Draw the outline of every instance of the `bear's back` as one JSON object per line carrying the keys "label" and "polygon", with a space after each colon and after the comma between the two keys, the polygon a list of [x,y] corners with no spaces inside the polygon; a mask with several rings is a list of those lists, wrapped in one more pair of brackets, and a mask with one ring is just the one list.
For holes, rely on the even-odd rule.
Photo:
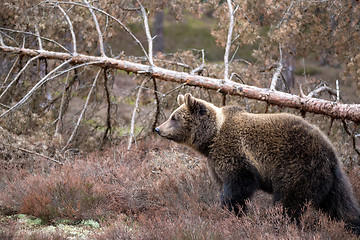
{"label": "bear's back", "polygon": [[325,174],[329,174],[333,166],[338,164],[337,157],[332,145],[326,136],[316,127],[310,124],[303,119],[297,116],[285,113],[271,114],[254,114],[245,112],[241,108],[234,106],[223,107],[224,121],[211,150],[211,154],[218,159],[225,158],[228,163],[223,163],[222,172],[226,172],[225,166],[229,165],[240,167],[245,164],[258,169],[260,175],[272,181],[277,178],[286,178],[286,175],[292,176],[292,180],[295,184],[304,180],[302,179],[294,179],[294,176],[309,177],[314,177],[306,174],[299,175],[298,172],[307,172],[315,175],[319,171],[319,176]]}

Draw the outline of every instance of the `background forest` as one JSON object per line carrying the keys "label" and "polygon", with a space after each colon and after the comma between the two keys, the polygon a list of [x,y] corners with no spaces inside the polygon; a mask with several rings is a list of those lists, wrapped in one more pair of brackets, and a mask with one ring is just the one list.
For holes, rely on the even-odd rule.
{"label": "background forest", "polygon": [[208,176],[205,158],[189,149],[161,139],[153,134],[154,127],[163,122],[176,107],[176,95],[189,92],[218,106],[233,104],[242,105],[247,111],[257,113],[288,112],[302,116],[323,130],[330,138],[339,154],[353,186],[356,198],[360,201],[360,129],[360,2],[356,0],[271,0],[147,1],[116,0],[110,1],[41,1],[37,0],[15,1],[0,1],[0,239],[351,239],[358,239],[344,228],[344,223],[331,220],[327,215],[309,208],[297,226],[282,214],[281,206],[273,206],[271,196],[260,192],[250,201],[248,214],[239,218],[221,208],[218,202],[218,193]]}

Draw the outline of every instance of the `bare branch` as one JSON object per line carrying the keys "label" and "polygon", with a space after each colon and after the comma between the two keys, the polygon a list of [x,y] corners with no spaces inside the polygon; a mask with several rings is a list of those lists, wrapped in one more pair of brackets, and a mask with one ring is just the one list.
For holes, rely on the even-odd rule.
{"label": "bare branch", "polygon": [[[29,32],[22,31],[18,30],[9,29],[1,27],[0,26],[0,30],[7,31],[11,32],[20,33],[33,36],[37,37],[37,35],[33,33]],[[57,42],[51,39],[44,37],[40,36],[38,36],[42,39],[50,42],[53,43],[61,48],[67,52],[70,53],[70,51],[64,47],[64,46]],[[18,46],[19,44],[13,39],[15,43],[17,43]],[[10,37],[12,39],[9,35],[8,37]],[[24,49],[24,46],[23,47]]]}
{"label": "bare branch", "polygon": [[204,69],[205,61],[205,56],[204,49],[201,50],[202,56],[202,64],[198,67],[194,69],[189,73],[192,75],[193,75],[200,72]]}
{"label": "bare branch", "polygon": [[281,46],[279,43],[279,50],[280,58],[278,64],[278,66],[273,76],[270,87],[270,90],[275,90],[276,85],[280,75],[283,68],[282,59],[282,53]]}
{"label": "bare branch", "polygon": [[[69,60],[70,63],[77,64],[82,63],[91,64],[103,67],[118,69],[139,74],[146,74],[154,78],[165,81],[170,81],[191,86],[200,86],[208,89],[219,90],[230,95],[235,95],[267,102],[274,105],[291,108],[300,109],[304,111],[309,112],[326,115],[338,119],[345,119],[350,120],[356,123],[360,123],[360,104],[343,104],[316,98],[302,97],[287,93],[276,91],[271,91],[268,89],[242,84],[237,82],[229,81],[222,83],[220,79],[189,74],[184,72],[179,72],[154,66],[151,73],[147,72],[150,66],[119,59],[98,57],[79,54],[75,57],[68,53],[47,51],[41,51],[42,58],[62,60]],[[0,51],[15,54],[20,54],[32,57],[39,54],[39,50],[28,49],[6,46],[0,46]]]}
{"label": "bare branch", "polygon": [[6,146],[14,148],[24,152],[39,156],[46,159],[50,160],[60,165],[63,165],[63,163],[53,158],[47,156],[43,154],[35,152],[36,151],[33,151],[20,147],[9,144],[2,142],[0,144],[2,144]]}
{"label": "bare branch", "polygon": [[231,0],[227,0],[228,5],[229,17],[229,24],[227,40],[225,49],[224,60],[224,76],[223,83],[229,79],[229,57],[232,40],[232,36],[234,25],[234,12]]}
{"label": "bare branch", "polygon": [[151,131],[152,130],[153,132],[156,127],[157,123],[160,113],[160,100],[158,95],[158,91],[156,79],[154,78],[152,78],[153,82],[153,86],[154,88],[153,90],[156,103],[156,108],[155,117],[152,127]]}
{"label": "bare branch", "polygon": [[291,3],[284,14],[282,18],[275,28],[276,29],[278,29],[282,24],[285,19],[289,14],[290,11],[293,6],[295,1],[292,1]]}
{"label": "bare branch", "polygon": [[65,102],[66,90],[68,83],[69,76],[70,72],[68,72],[66,77],[65,84],[63,90],[61,101],[59,109],[59,115],[58,117],[56,126],[54,135],[55,137],[58,136],[60,129],[62,126],[63,114],[63,110]]}
{"label": "bare branch", "polygon": [[40,36],[37,25],[35,23],[35,31],[38,41],[39,49],[42,50],[43,50],[42,42]]}
{"label": "bare branch", "polygon": [[104,89],[106,97],[107,109],[106,125],[106,129],[103,136],[102,142],[100,146],[103,145],[107,138],[108,133],[111,131],[111,103],[110,94],[108,86],[108,75],[107,70],[108,69],[104,68]]}
{"label": "bare branch", "polygon": [[69,59],[61,64],[50,72],[33,87],[21,100],[9,109],[0,115],[0,118],[15,110],[25,103],[36,90],[40,87],[47,81],[49,80],[48,78],[55,72],[59,69],[72,61],[73,60]]}
{"label": "bare branch", "polygon": [[152,39],[149,27],[148,20],[148,14],[145,9],[143,5],[139,2],[141,1],[137,1],[140,6],[142,15],[143,21],[144,26],[147,38],[148,46],[148,60],[151,66],[154,66],[153,57],[153,39]]}
{"label": "bare branch", "polygon": [[133,138],[134,138],[135,120],[136,114],[138,110],[138,107],[141,94],[143,87],[145,84],[149,79],[147,78],[145,79],[144,79],[140,87],[139,88],[136,100],[134,107],[133,114],[132,112],[131,124],[129,136],[129,140],[127,150],[130,150],[132,145]]}
{"label": "bare branch", "polygon": [[[120,24],[123,29],[131,36],[140,47],[142,50],[147,59],[149,59],[148,55],[144,47],[141,42],[126,26],[118,19],[106,12],[96,7],[91,5],[90,7],[94,10],[99,12],[107,16],[115,21],[119,24]],[[53,3],[62,4],[68,4],[76,6],[87,7],[87,6],[81,3],[77,2],[76,2],[57,1]],[[136,10],[138,10],[137,8]]]}
{"label": "bare branch", "polygon": [[72,141],[76,134],[79,126],[83,117],[84,114],[87,108],[88,103],[92,93],[96,85],[97,80],[102,69],[100,69],[97,74],[94,80],[84,105],[77,122],[71,135],[66,144],[62,149],[61,152],[64,152],[69,145]]}
{"label": "bare branch", "polygon": [[323,86],[319,87],[310,92],[307,96],[307,97],[311,97],[311,98],[315,97],[322,92],[326,92],[325,91],[332,95],[337,96],[337,92],[331,88],[327,86]]}
{"label": "bare branch", "polygon": [[30,59],[25,65],[19,72],[13,80],[13,81],[10,82],[2,93],[1,92],[0,99],[1,99],[10,88],[13,84],[14,83],[18,80],[21,75],[29,65],[31,62],[37,59],[41,56],[41,55],[42,54],[38,55]]}
{"label": "bare branch", "polygon": [[76,55],[77,53],[77,49],[76,38],[73,27],[72,23],[68,15],[64,9],[59,5],[57,3],[57,6],[61,12],[62,12],[66,19],[68,23],[70,31],[72,36],[73,46],[73,54]]}
{"label": "bare branch", "polygon": [[[20,56],[20,55],[18,56],[17,57],[8,73],[4,81],[1,86],[1,88],[3,88],[8,80],[12,72],[15,68],[17,63],[19,62]],[[0,98],[1,100],[1,95]],[[1,33],[0,35],[1,37]]]}
{"label": "bare branch", "polygon": [[339,82],[340,81],[336,80],[336,102],[339,102],[340,100],[340,93],[339,86]]}
{"label": "bare branch", "polygon": [[0,34],[0,44],[1,46],[5,46],[5,45],[1,32]]}
{"label": "bare branch", "polygon": [[355,133],[356,129],[356,125],[354,128],[354,131],[351,132],[348,127],[348,125],[344,119],[342,119],[343,126],[346,132],[351,138],[354,151],[360,156],[360,148],[359,150],[356,146],[356,137]]}
{"label": "bare branch", "polygon": [[107,56],[105,54],[105,50],[104,46],[102,33],[95,13],[93,10],[93,9],[87,0],[84,0],[84,1],[89,9],[89,10],[92,15],[96,28],[97,31],[99,36],[99,44],[101,56],[103,57]]}

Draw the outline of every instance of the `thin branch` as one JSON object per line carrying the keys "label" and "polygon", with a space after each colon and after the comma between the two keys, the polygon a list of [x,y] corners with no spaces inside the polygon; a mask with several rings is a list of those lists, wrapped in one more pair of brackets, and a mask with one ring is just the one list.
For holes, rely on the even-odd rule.
{"label": "thin branch", "polygon": [[21,100],[9,109],[0,115],[0,118],[15,110],[25,103],[36,90],[42,86],[45,82],[49,80],[48,78],[55,72],[62,67],[72,61],[72,59],[69,59],[61,64],[50,72],[35,85]]}
{"label": "thin branch", "polygon": [[1,46],[5,46],[5,44],[1,33],[2,33],[1,31],[0,36],[0,44]]}
{"label": "thin branch", "polygon": [[21,75],[29,65],[31,62],[35,60],[40,58],[41,56],[41,54],[38,55],[32,58],[28,61],[27,62],[25,65],[19,72],[14,79],[10,82],[2,93],[1,92],[0,99],[1,99],[10,88],[13,84],[14,83],[18,80]]}
{"label": "thin branch", "polygon": [[290,10],[293,6],[295,1],[292,1],[290,5],[287,9],[282,18],[275,28],[276,29],[278,29],[282,24],[288,14],[289,14]]}
{"label": "thin branch", "polygon": [[73,46],[73,54],[76,55],[77,53],[77,52],[76,35],[75,35],[72,23],[68,15],[64,9],[59,5],[58,4],[56,5],[63,14],[65,17],[68,23],[70,31],[72,36]]}
{"label": "thin branch", "polygon": [[43,50],[42,42],[41,39],[37,25],[35,23],[35,32],[38,40],[39,50]]}
{"label": "thin branch", "polygon": [[[0,30],[2,30],[12,32],[25,34],[37,37],[37,35],[33,33],[29,32],[22,31],[18,30],[9,29],[1,27],[0,26]],[[64,47],[64,46],[57,42],[51,39],[44,37],[40,36],[38,36],[42,39],[50,42],[53,43],[61,48],[67,52],[70,53],[70,51]],[[17,43],[15,40],[14,41]]]}
{"label": "thin branch", "polygon": [[108,75],[107,70],[108,69],[104,68],[104,89],[106,97],[107,107],[107,111],[106,126],[106,130],[105,130],[102,142],[101,146],[102,145],[105,143],[108,133],[111,131],[111,103],[110,94],[108,86]]}
{"label": "thin branch", "polygon": [[205,56],[204,49],[201,50],[202,56],[202,64],[198,67],[194,69],[189,73],[192,75],[193,75],[202,71],[203,71],[205,63]]}
{"label": "thin branch", "polygon": [[280,58],[278,64],[278,66],[273,76],[270,87],[270,90],[274,91],[279,77],[283,68],[282,59],[282,53],[281,46],[279,43],[279,50]]}
{"label": "thin branch", "polygon": [[340,93],[339,86],[339,82],[340,81],[336,80],[336,102],[339,102],[340,100]]}
{"label": "thin branch", "polygon": [[143,5],[139,2],[141,1],[137,1],[140,6],[142,15],[143,21],[144,26],[147,38],[148,46],[148,60],[151,66],[154,66],[153,57],[153,39],[152,39],[149,27],[148,20],[148,14],[145,9]]}
{"label": "thin branch", "polygon": [[15,68],[17,63],[19,62],[20,56],[21,55],[18,55],[12,66],[7,75],[4,81],[1,86],[1,88],[3,88],[8,80],[12,72]]}
{"label": "thin branch", "polygon": [[131,149],[132,143],[134,137],[135,121],[136,114],[138,110],[138,107],[141,94],[143,87],[145,84],[149,79],[147,78],[145,79],[144,79],[140,87],[139,88],[136,100],[134,107],[133,114],[132,112],[131,124],[129,136],[129,140],[127,150],[129,151]]}
{"label": "thin branch", "polygon": [[356,129],[356,125],[354,131],[352,132],[350,131],[346,122],[343,118],[342,121],[342,122],[345,130],[347,134],[351,137],[352,141],[353,148],[356,153],[360,156],[360,151],[356,146],[356,137],[355,133]]}
{"label": "thin branch", "polygon": [[234,12],[231,0],[227,0],[228,5],[229,17],[229,24],[227,40],[225,49],[224,60],[224,76],[223,83],[229,79],[229,57],[232,39],[232,35],[234,26]]}
{"label": "thin branch", "polygon": [[327,86],[323,86],[319,87],[310,92],[307,96],[308,97],[313,98],[311,97],[315,97],[322,92],[326,92],[325,91],[332,95],[337,96],[337,92],[331,88]]}
{"label": "thin branch", "polygon": [[96,85],[97,80],[102,69],[100,69],[97,74],[94,80],[84,105],[77,122],[73,131],[65,146],[62,148],[61,152],[64,152],[69,145],[72,141],[76,134],[82,119],[85,112],[87,108],[88,103],[92,93]]}
{"label": "thin branch", "polygon": [[61,127],[62,129],[63,112],[64,105],[65,103],[66,91],[68,83],[69,76],[70,72],[68,72],[66,78],[63,90],[60,106],[59,111],[59,115],[58,117],[56,126],[54,135],[55,137],[58,136],[60,129]]}
{"label": "thin branch", "polygon": [[[114,20],[119,24],[120,24],[123,29],[131,36],[140,47],[142,50],[147,59],[149,59],[148,55],[144,47],[141,42],[126,26],[118,19],[106,12],[100,9],[93,6],[91,6],[92,9],[101,13],[109,17]],[[78,2],[72,2],[58,1],[53,3],[62,4],[68,4],[76,6],[87,7],[87,6],[82,4]]]}
{"label": "thin branch", "polygon": [[99,37],[100,52],[102,57],[106,57],[105,52],[104,46],[102,33],[100,27],[95,13],[93,9],[87,0],[84,0],[84,1],[89,9],[90,12],[93,18]]}
{"label": "thin branch", "polygon": [[35,152],[36,151],[32,151],[21,147],[19,147],[9,144],[2,142],[0,144],[2,144],[6,146],[11,147],[24,152],[31,154],[36,155],[41,157],[52,161],[60,165],[63,165],[63,163],[53,158],[47,156],[43,154]]}
{"label": "thin branch", "polygon": [[240,46],[241,45],[237,45],[237,46],[233,54],[231,60],[230,58],[230,63],[232,63],[237,52]]}
{"label": "thin branch", "polygon": [[156,79],[154,78],[152,78],[153,82],[154,92],[153,90],[156,103],[156,107],[155,118],[153,123],[152,128],[151,130],[153,131],[156,127],[160,113],[160,100],[158,95],[158,91]]}

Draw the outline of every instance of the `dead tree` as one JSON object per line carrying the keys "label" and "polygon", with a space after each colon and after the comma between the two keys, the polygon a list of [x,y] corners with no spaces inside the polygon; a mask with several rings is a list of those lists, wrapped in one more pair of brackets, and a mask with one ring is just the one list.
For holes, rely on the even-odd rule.
{"label": "dead tree", "polygon": [[[149,11],[142,5],[140,1],[136,1],[134,8],[141,16],[147,40],[147,51],[138,38],[118,19],[103,10],[96,7],[86,0],[82,2],[64,2],[60,1],[42,2],[46,4],[57,7],[65,18],[72,37],[72,51],[68,50],[56,41],[41,36],[38,31],[34,33],[10,29],[0,28],[0,52],[18,55],[17,62],[20,57],[26,56],[30,59],[21,70],[18,75],[25,71],[32,61],[38,59],[49,59],[58,61],[58,65],[49,72],[28,91],[20,101],[1,112],[0,118],[18,109],[41,87],[46,83],[54,79],[82,66],[98,66],[104,70],[104,88],[106,92],[107,110],[107,128],[104,138],[106,137],[111,128],[110,115],[110,98],[107,86],[107,78],[106,69],[117,69],[143,76],[147,79],[153,79],[155,95],[158,109],[159,103],[159,97],[157,93],[156,80],[174,82],[185,85],[215,90],[223,94],[223,101],[225,105],[226,95],[234,95],[266,102],[268,104],[297,109],[304,113],[309,112],[328,116],[332,119],[338,119],[351,121],[360,125],[360,104],[345,104],[313,97],[321,90],[300,96],[275,90],[276,82],[280,77],[284,68],[282,59],[281,44],[279,43],[280,58],[273,76],[269,81],[270,88],[261,88],[232,81],[232,76],[237,74],[230,71],[233,58],[230,57],[232,43],[241,36],[233,37],[234,15],[240,11],[238,6],[234,6],[231,0],[227,0],[229,25],[224,57],[224,72],[222,78],[208,77],[197,75],[204,67],[204,50],[201,66],[193,70],[189,73],[157,66],[155,57],[153,55],[153,39],[151,35],[148,20]],[[143,52],[146,62],[140,63],[129,60],[120,59],[107,54],[104,42],[103,31],[98,20],[99,15],[103,16],[114,21],[120,25],[122,29],[130,35]],[[61,5],[69,5],[83,8],[90,12],[98,37],[98,45],[100,56],[79,53],[78,43],[71,19]],[[38,49],[11,45],[3,39],[8,36],[4,32],[13,32],[35,36],[38,42]],[[90,97],[96,85],[101,70],[99,70],[88,94],[87,99],[72,135],[66,144],[63,150],[70,144],[85,112]],[[9,76],[13,66],[3,83],[4,89],[0,96],[0,100],[11,86],[15,83],[18,76],[15,77],[13,81],[9,81]],[[136,104],[133,113],[130,133],[129,150],[133,141],[134,133],[134,123],[138,104]],[[63,51],[46,50],[42,41],[49,41]],[[138,92],[137,103],[140,96],[144,81]],[[59,116],[61,121],[62,113]]]}

